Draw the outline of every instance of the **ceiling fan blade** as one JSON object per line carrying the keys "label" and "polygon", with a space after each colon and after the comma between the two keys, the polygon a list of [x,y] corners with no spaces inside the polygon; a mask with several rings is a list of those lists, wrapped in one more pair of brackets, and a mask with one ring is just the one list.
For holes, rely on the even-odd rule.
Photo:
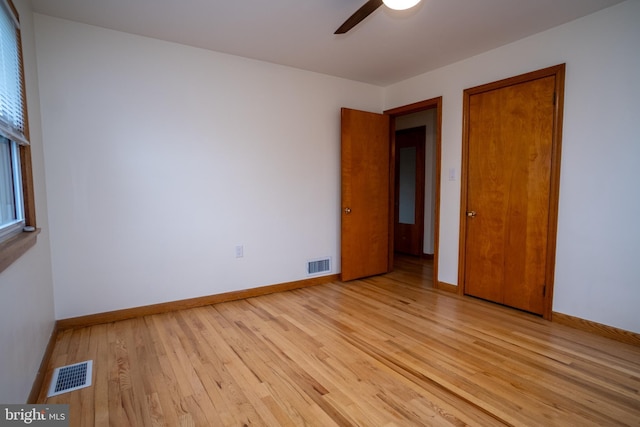
{"label": "ceiling fan blade", "polygon": [[383,4],[383,0],[369,0],[352,15],[336,30],[334,34],[344,34],[355,26],[363,20],[377,9]]}

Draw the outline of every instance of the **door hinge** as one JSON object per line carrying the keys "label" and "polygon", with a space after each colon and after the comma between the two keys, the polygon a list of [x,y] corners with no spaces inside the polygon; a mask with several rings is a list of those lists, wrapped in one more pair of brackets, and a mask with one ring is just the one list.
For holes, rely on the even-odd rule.
{"label": "door hinge", "polygon": [[543,296],[546,296],[546,285],[543,285]]}

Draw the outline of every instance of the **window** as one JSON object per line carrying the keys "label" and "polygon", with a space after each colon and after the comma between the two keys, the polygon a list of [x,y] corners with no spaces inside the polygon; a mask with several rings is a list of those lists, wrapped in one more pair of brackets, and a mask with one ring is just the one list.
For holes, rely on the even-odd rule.
{"label": "window", "polygon": [[[24,79],[19,19],[18,14],[11,0],[0,0],[0,261],[0,272],[35,243],[35,233],[28,233],[24,233],[25,226],[35,227],[35,212],[33,200],[33,184],[31,176],[31,162],[24,87]],[[25,237],[30,234],[34,237]]]}
{"label": "window", "polygon": [[0,232],[0,240],[4,237],[20,231],[24,225],[24,216],[22,204],[21,167],[20,169],[18,144],[0,135]]}

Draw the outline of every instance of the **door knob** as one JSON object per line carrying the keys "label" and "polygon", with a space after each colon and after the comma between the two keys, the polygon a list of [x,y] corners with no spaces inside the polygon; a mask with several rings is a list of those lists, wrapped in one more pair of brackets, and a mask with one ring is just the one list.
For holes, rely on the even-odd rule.
{"label": "door knob", "polygon": [[348,207],[344,208],[345,215],[346,214],[350,214],[351,212],[351,208]]}
{"label": "door knob", "polygon": [[467,211],[466,213],[468,217],[474,217],[476,216],[476,212],[474,211]]}

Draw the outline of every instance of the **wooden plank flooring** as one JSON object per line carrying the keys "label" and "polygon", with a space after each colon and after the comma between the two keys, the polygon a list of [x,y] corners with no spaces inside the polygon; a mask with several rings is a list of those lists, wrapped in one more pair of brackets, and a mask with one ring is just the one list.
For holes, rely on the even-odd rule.
{"label": "wooden plank flooring", "polygon": [[[215,305],[66,331],[59,333],[39,403],[70,403],[71,426],[303,426],[407,426],[411,425],[544,426],[640,425],[640,348],[545,321],[538,317],[474,299],[431,289],[431,263],[399,256],[395,273],[347,283],[334,283]],[[90,359],[94,360],[93,386],[47,399],[46,392],[53,368]]]}

